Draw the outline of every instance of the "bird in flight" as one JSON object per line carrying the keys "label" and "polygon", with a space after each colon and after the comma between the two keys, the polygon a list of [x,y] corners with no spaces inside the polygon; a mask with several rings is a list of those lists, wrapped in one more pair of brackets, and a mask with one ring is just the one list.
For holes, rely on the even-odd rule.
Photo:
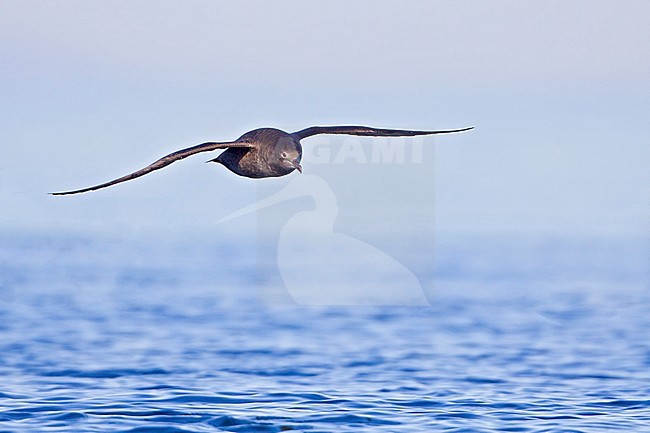
{"label": "bird in flight", "polygon": [[62,192],[50,193],[54,195],[68,195],[82,193],[100,189],[137,178],[164,167],[172,163],[197,153],[206,152],[218,149],[227,149],[216,158],[209,161],[219,163],[237,175],[252,178],[279,177],[286,175],[297,169],[302,174],[302,168],[300,164],[302,156],[302,147],[300,141],[305,138],[320,134],[340,134],[362,136],[411,136],[441,134],[468,131],[474,127],[445,130],[427,131],[384,129],[362,126],[313,126],[293,133],[289,133],[273,128],[262,128],[249,131],[234,141],[228,142],[207,142],[168,154],[149,165],[139,170],[114,180],[86,188]]}

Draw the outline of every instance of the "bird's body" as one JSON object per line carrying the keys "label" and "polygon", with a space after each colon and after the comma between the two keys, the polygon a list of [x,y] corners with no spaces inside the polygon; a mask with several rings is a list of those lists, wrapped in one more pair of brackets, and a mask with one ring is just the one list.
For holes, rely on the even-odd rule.
{"label": "bird's body", "polygon": [[[216,158],[210,161],[220,163],[228,169],[238,175],[251,178],[280,177],[288,174],[297,169],[302,170],[299,165],[302,155],[302,148],[298,139],[292,134],[273,128],[261,128],[248,132],[236,141],[250,143],[255,146],[249,148],[233,147],[227,149]],[[284,151],[287,157],[292,163],[295,159],[295,164],[288,165],[278,158],[273,158],[274,154],[281,155]],[[289,158],[290,154],[294,157]]]}
{"label": "bird's body", "polygon": [[235,174],[245,177],[254,178],[279,177],[286,175],[296,170],[303,171],[300,164],[302,157],[302,147],[300,141],[305,138],[320,134],[340,134],[364,136],[411,136],[440,134],[466,131],[474,127],[450,130],[424,131],[383,129],[361,126],[314,126],[293,133],[289,133],[275,128],[262,128],[249,131],[234,141],[228,142],[208,142],[174,152],[135,172],[111,181],[90,187],[71,191],[52,193],[54,195],[67,195],[81,193],[96,190],[134,179],[164,167],[172,163],[197,153],[221,149],[227,149],[216,158],[209,161],[220,163]]}

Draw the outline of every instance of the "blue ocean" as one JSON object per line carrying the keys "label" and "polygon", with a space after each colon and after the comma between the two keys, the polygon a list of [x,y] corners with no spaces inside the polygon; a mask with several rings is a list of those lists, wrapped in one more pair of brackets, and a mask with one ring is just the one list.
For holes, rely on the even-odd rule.
{"label": "blue ocean", "polygon": [[398,432],[650,432],[650,300],[647,238],[550,238],[452,237],[436,240],[436,259],[429,270],[434,290],[427,292],[430,307],[278,305],[259,296],[266,280],[260,277],[254,242],[199,239],[11,232],[0,235],[0,432],[9,432],[325,432],[369,431]]}

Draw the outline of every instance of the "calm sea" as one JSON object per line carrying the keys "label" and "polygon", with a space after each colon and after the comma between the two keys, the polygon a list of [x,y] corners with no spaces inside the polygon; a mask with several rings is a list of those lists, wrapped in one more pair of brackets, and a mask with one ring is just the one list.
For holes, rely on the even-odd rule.
{"label": "calm sea", "polygon": [[312,432],[378,431],[393,432],[602,432],[607,431],[650,432],[650,300],[647,239],[544,239],[540,240],[467,238],[440,240],[430,274],[436,289],[427,294],[431,307],[319,307],[276,305],[260,299],[259,292],[264,281],[256,275],[255,245],[221,241],[146,239],[6,233],[0,236],[0,432]]}

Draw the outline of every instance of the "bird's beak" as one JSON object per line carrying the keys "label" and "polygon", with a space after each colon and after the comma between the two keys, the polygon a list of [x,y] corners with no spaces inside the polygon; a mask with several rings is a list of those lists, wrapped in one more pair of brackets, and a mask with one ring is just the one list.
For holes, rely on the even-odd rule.
{"label": "bird's beak", "polygon": [[294,168],[298,170],[301,174],[302,172],[302,168],[297,159],[291,161]]}

